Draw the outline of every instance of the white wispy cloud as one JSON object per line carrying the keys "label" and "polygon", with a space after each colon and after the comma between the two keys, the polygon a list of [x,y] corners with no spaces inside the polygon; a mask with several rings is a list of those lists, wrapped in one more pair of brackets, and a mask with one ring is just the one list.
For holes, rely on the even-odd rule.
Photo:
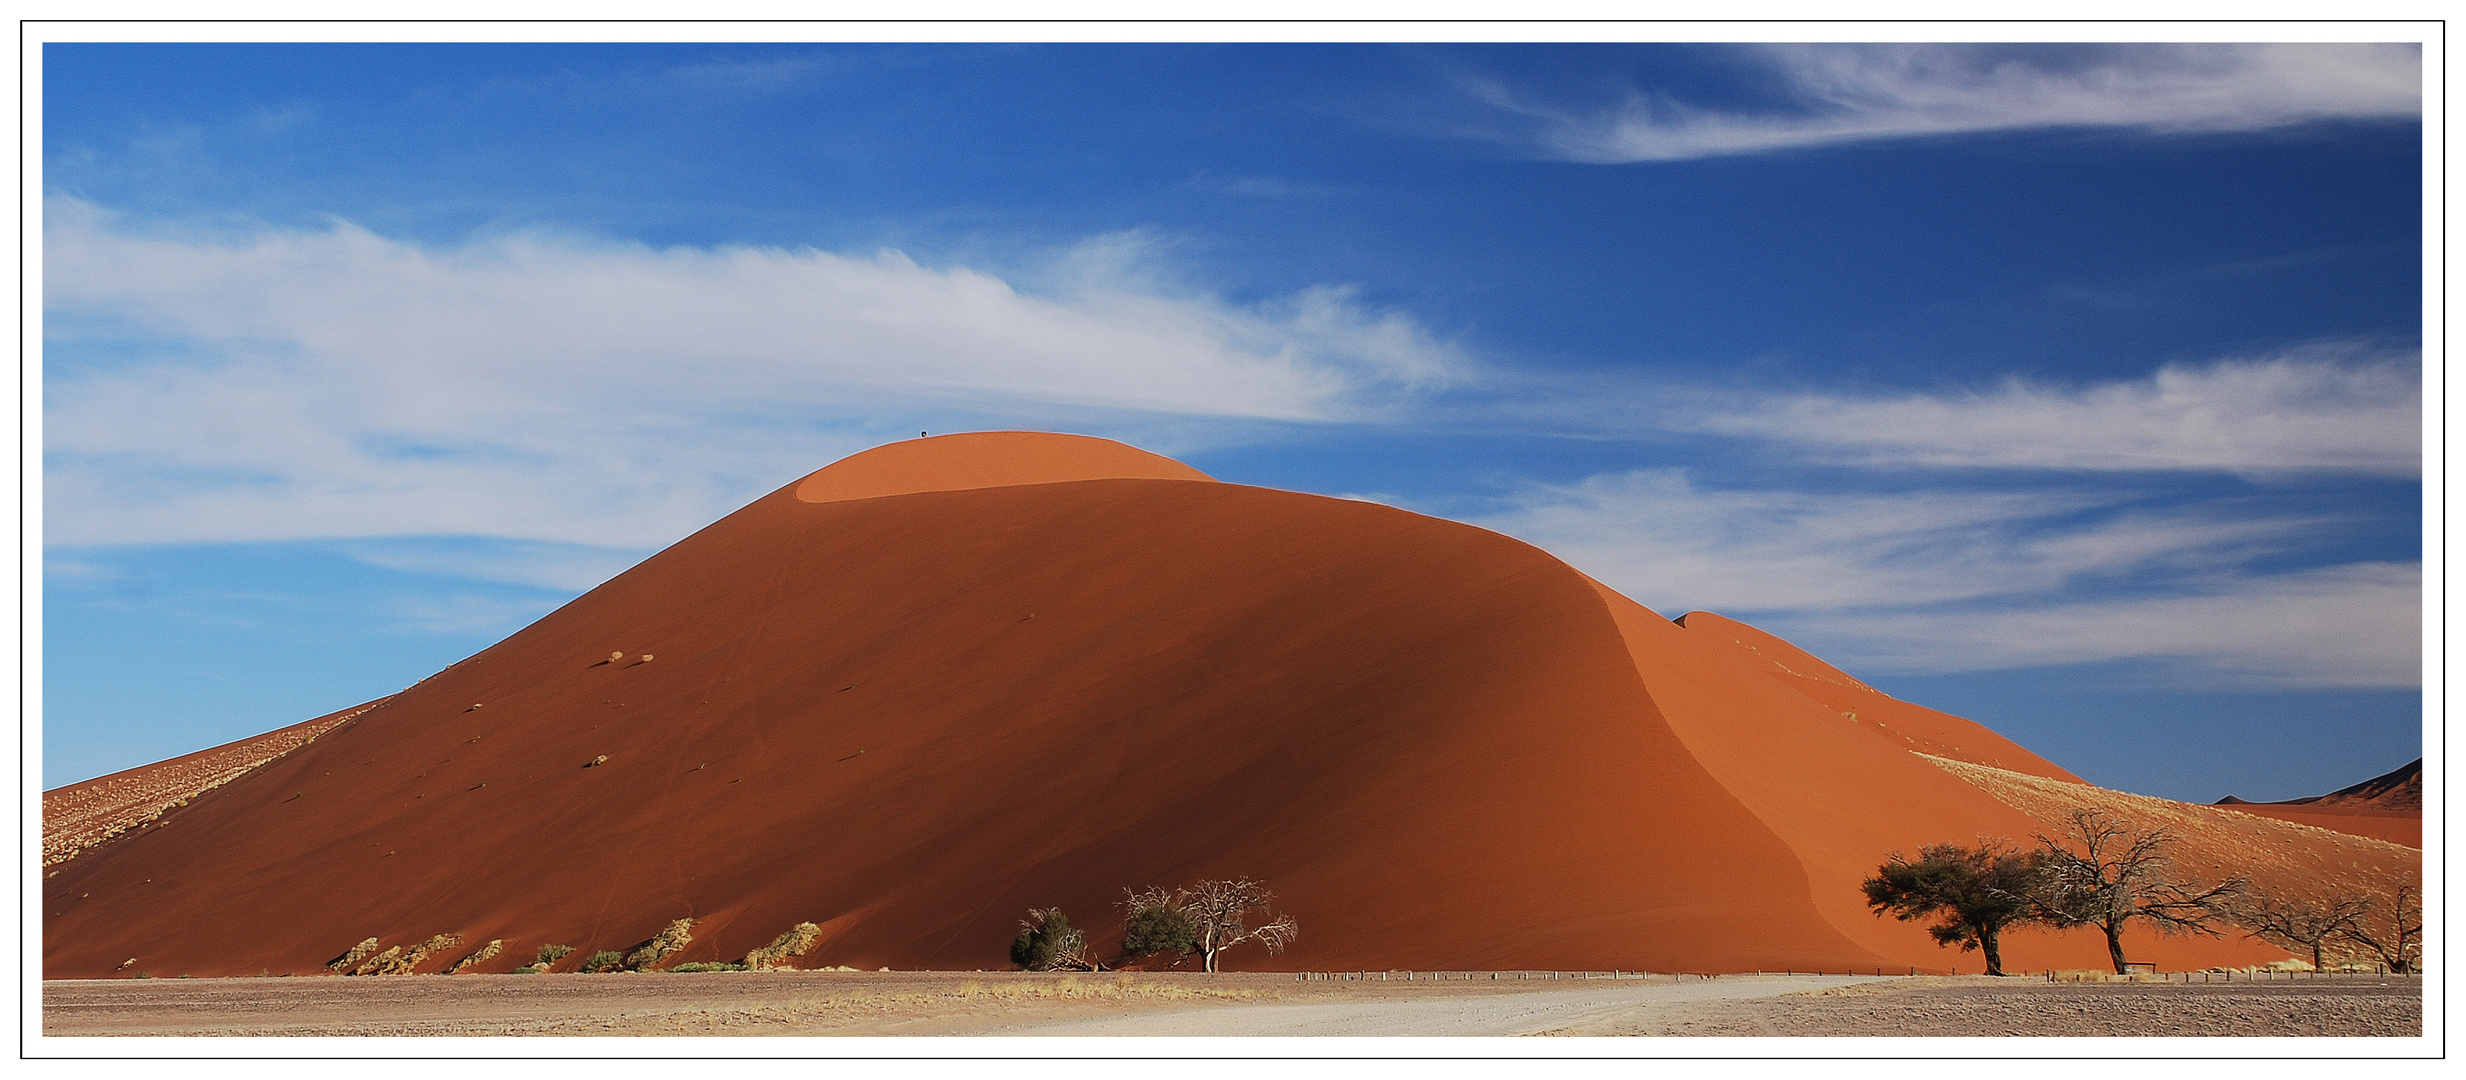
{"label": "white wispy cloud", "polygon": [[2422,581],[2420,564],[2376,562],[2329,566],[2297,572],[2232,578],[2186,594],[2065,602],[2002,610],[1943,612],[1832,613],[1778,622],[1803,643],[1820,642],[1828,658],[1860,671],[1941,673],[2118,660],[2172,659],[2251,684],[2299,686],[2402,687],[2419,686],[2423,675]]}
{"label": "white wispy cloud", "polygon": [[450,577],[517,584],[570,593],[587,591],[637,564],[653,552],[565,544],[461,538],[414,538],[345,542],[341,548],[357,560],[386,569]]}
{"label": "white wispy cloud", "polygon": [[145,338],[153,351],[139,361],[51,366],[47,388],[47,541],[85,543],[465,534],[637,549],[671,540],[767,486],[880,439],[864,422],[886,408],[1321,421],[1375,415],[1396,399],[1462,377],[1457,351],[1400,314],[1368,309],[1341,287],[1321,287],[1251,307],[1158,285],[1168,277],[1141,267],[1139,238],[1102,238],[1040,273],[1038,292],[968,267],[928,268],[892,251],[867,256],[755,247],[662,249],[537,234],[436,247],[389,239],[349,225],[204,237],[149,228],[71,199],[47,203],[44,298],[55,350],[93,332]]}
{"label": "white wispy cloud", "polygon": [[2418,359],[2363,355],[2355,348],[2318,347],[2262,358],[2166,367],[2148,378],[2072,386],[2041,385],[2014,379],[1983,393],[1890,395],[1784,394],[1712,401],[1692,414],[1671,414],[1662,421],[1677,428],[1796,444],[1820,459],[1859,464],[2090,470],[2210,470],[2251,473],[2291,470],[2328,470],[2395,476],[2420,474],[2423,421]]}
{"label": "white wispy cloud", "polygon": [[2062,127],[2122,128],[2156,132],[2251,131],[2321,120],[2403,118],[2421,115],[2421,50],[2410,44],[2283,43],[2279,44],[2145,44],[2090,46],[1882,45],[1780,45],[1755,48],[1790,107],[1760,112],[1724,111],[1637,92],[1610,108],[1585,109],[1540,102],[1498,83],[1475,81],[1469,86],[1483,101],[1522,118],[1529,129],[1520,134],[1549,155],[1579,161],[1610,163],[1714,157],[1866,140]]}
{"label": "white wispy cloud", "polygon": [[2114,492],[2030,491],[1860,493],[1702,487],[1681,470],[1661,469],[1593,477],[1579,484],[1527,488],[1505,510],[1473,521],[1534,544],[1667,616],[1700,609],[1750,618],[1851,669],[1881,673],[1966,671],[2135,658],[2164,658],[2301,685],[2413,685],[2420,673],[2420,567],[2413,564],[2363,563],[2281,572],[2253,570],[2267,558],[2298,554],[2349,524],[2326,517],[2187,504],[2151,509],[2123,508]]}
{"label": "white wispy cloud", "polygon": [[454,594],[422,599],[399,599],[387,605],[381,614],[397,627],[423,633],[440,634],[498,634],[515,630],[545,615],[555,605],[535,600],[519,600],[464,594]]}
{"label": "white wispy cloud", "polygon": [[1470,520],[1541,547],[1645,604],[1674,615],[1693,608],[1738,612],[1902,606],[2054,592],[2077,580],[2162,568],[2181,573],[2206,572],[2285,547],[2325,523],[2315,517],[2224,518],[2196,506],[2129,512],[2113,509],[2112,498],[2077,492],[1928,491],[1876,493],[1704,488],[1681,469],[1651,469],[1589,478],[1574,485],[1536,486],[1513,496],[1509,509]]}

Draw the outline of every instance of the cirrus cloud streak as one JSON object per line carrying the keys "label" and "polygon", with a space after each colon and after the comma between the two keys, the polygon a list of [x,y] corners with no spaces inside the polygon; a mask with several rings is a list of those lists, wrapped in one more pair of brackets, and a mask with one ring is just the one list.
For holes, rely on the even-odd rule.
{"label": "cirrus cloud streak", "polygon": [[1679,469],[1600,475],[1576,484],[1529,488],[1477,523],[1528,541],[1667,616],[1700,609],[1748,618],[1856,671],[1937,673],[2134,659],[2169,660],[2280,685],[2413,686],[2421,675],[2421,568],[2414,563],[2362,562],[2273,570],[2359,524],[2323,514],[2259,511],[2230,503],[2139,506],[2112,490],[1829,492],[1707,488]]}
{"label": "cirrus cloud streak", "polygon": [[1755,47],[1751,54],[1769,72],[1774,91],[1794,107],[1756,112],[1711,108],[1635,91],[1613,108],[1586,110],[1538,102],[1496,82],[1472,81],[1475,97],[1532,125],[1520,135],[1554,158],[1600,163],[1682,160],[1886,139],[2052,128],[2117,128],[2169,133],[2251,131],[2316,121],[2402,119],[2421,115],[2421,50],[2409,44],[2278,43],[2274,44],[2138,44],[2099,46],[1991,46],[1964,44],[1780,45]]}
{"label": "cirrus cloud streak", "polygon": [[1821,460],[1876,466],[1938,466],[2113,471],[2179,470],[2248,473],[2313,470],[2411,477],[2421,472],[2423,417],[2418,359],[2363,355],[2356,349],[2323,346],[2260,358],[2168,366],[2146,378],[2064,388],[2014,379],[1985,392],[1883,395],[1785,394],[1715,402],[1694,416],[1668,418],[1672,427],[1796,444]]}

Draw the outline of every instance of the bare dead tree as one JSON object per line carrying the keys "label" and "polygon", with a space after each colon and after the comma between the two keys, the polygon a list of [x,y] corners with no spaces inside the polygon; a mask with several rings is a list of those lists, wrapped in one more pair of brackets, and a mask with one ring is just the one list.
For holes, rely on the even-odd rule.
{"label": "bare dead tree", "polygon": [[2394,973],[2404,974],[2413,971],[2421,950],[2423,919],[2420,891],[2411,886],[2398,886],[2391,905],[2383,910],[2386,914],[2378,916],[2360,915],[2339,930],[2342,935],[2372,951]]}
{"label": "bare dead tree", "polygon": [[[1196,944],[1203,957],[1203,969],[1211,974],[1219,971],[1218,955],[1226,949],[1255,941],[1272,954],[1280,952],[1298,935],[1298,925],[1290,915],[1273,913],[1269,907],[1274,895],[1254,880],[1242,878],[1231,880],[1207,880],[1180,891],[1176,905],[1187,916],[1197,936]],[[1247,924],[1253,912],[1273,916],[1267,923],[1252,928]]]}
{"label": "bare dead tree", "polygon": [[2178,839],[2164,827],[2136,828],[2094,809],[2073,811],[2062,840],[2038,834],[2046,873],[2032,900],[2040,918],[2060,928],[2095,925],[2104,932],[2115,972],[2122,975],[2129,970],[2121,941],[2123,931],[2135,918],[2147,922],[2164,935],[2198,934],[2217,938],[2232,902],[2246,891],[2247,879],[2235,876],[2209,888],[2174,877],[2167,851]]}
{"label": "bare dead tree", "polygon": [[2309,949],[2314,970],[2324,969],[2324,944],[2344,934],[2372,905],[2370,898],[2342,895],[2326,901],[2254,895],[2235,905],[2232,917],[2258,936],[2293,949]]}

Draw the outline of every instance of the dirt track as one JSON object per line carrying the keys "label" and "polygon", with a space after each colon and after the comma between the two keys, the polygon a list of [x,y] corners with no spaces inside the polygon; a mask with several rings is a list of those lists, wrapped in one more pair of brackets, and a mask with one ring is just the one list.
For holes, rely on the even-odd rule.
{"label": "dirt track", "polygon": [[571,1036],[831,1035],[1164,1036],[1283,1035],[1397,1036],[1604,1035],[1682,1036],[2412,1036],[2422,1032],[2420,980],[2364,978],[2261,984],[2054,983],[1962,977],[1732,976],[1706,981],[1477,982],[1303,982],[1272,974],[1047,976],[1006,973],[814,973],[759,974],[55,981],[44,984],[45,1036]]}
{"label": "dirt track", "polygon": [[1550,1033],[1564,1035],[1741,1036],[2095,1037],[2416,1036],[2424,1033],[2420,979],[2405,977],[2342,977],[2315,981],[2203,983],[2053,983],[2027,978],[1991,980],[1983,976],[1889,979],[1792,996],[1678,1007],[1579,1023]]}

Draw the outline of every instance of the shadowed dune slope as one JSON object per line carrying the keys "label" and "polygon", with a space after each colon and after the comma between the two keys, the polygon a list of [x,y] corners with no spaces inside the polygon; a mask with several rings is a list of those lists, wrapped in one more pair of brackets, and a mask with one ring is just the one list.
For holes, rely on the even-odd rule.
{"label": "shadowed dune slope", "polygon": [[[1984,834],[2026,837],[2045,817],[1910,751],[1914,744],[1798,687],[1700,616],[1681,628],[1511,538],[1374,504],[1215,483],[1100,440],[1002,433],[917,440],[860,454],[757,501],[495,645],[335,729],[62,866],[44,885],[46,975],[104,977],[129,958],[155,975],[308,972],[367,936],[406,946],[443,932],[507,947],[475,970],[509,971],[543,944],[627,950],[681,916],[698,920],[678,962],[736,959],[803,919],[823,928],[800,967],[999,968],[1025,908],[1060,904],[1111,955],[1123,889],[1245,874],[1269,883],[1303,930],[1289,954],[1232,953],[1237,968],[1936,969],[1976,963],[1862,907],[1855,885],[1890,849]],[[2284,955],[2232,941],[2149,946],[2176,965]],[[2015,961],[2087,967],[2103,950],[2076,934]],[[1988,736],[1971,725],[1931,732],[1977,752]],[[2030,781],[2093,791],[2050,766]]]}

